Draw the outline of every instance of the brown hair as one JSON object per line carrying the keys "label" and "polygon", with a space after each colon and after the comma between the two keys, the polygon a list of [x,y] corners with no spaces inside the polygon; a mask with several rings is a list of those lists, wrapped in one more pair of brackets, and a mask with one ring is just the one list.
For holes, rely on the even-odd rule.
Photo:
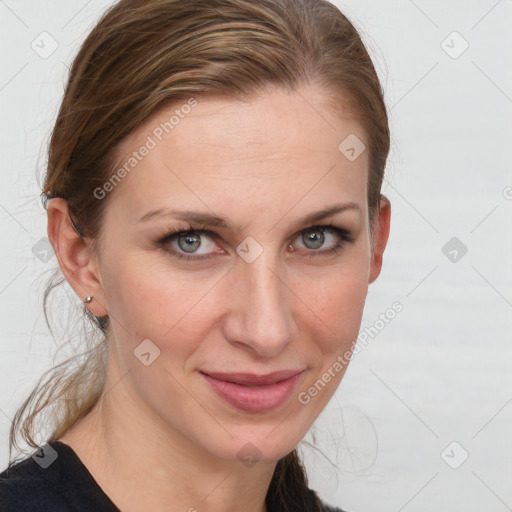
{"label": "brown hair", "polygon": [[[380,193],[390,142],[387,113],[379,80],[370,57],[355,27],[334,5],[325,0],[121,0],[107,10],[83,43],[72,65],[64,95],[50,141],[48,165],[43,190],[44,208],[47,198],[60,197],[67,200],[73,226],[81,236],[99,242],[103,216],[109,197],[99,201],[93,191],[108,181],[116,168],[118,144],[153,114],[170,103],[210,94],[250,96],[274,85],[292,90],[303,84],[317,84],[327,93],[331,108],[352,112],[361,122],[367,135],[369,156],[368,198],[370,225],[378,218]],[[58,439],[94,407],[103,392],[108,336],[108,317],[96,317],[84,308],[84,315],[93,322],[99,341],[81,340],[89,349],[82,354],[83,362],[71,371],[66,371],[69,360],[48,371],[49,378],[42,384],[43,376],[17,412],[11,426],[9,445],[10,455],[18,435],[35,448],[34,421],[50,404],[57,407],[49,442]],[[297,453],[293,451],[278,461],[266,498],[268,510],[320,510],[315,494],[308,491],[306,475]],[[47,321],[47,299],[52,290],[65,281],[57,268],[44,293],[44,308]]]}

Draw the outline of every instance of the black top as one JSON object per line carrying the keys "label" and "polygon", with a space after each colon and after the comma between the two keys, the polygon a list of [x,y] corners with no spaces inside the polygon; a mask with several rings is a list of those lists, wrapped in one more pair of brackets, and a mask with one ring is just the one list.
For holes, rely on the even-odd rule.
{"label": "black top", "polygon": [[[101,488],[73,449],[68,445],[59,441],[53,441],[36,451],[30,456],[18,462],[9,469],[4,470],[0,475],[0,512],[120,512],[119,508],[115,505]],[[323,512],[344,512],[340,509],[323,505]]]}

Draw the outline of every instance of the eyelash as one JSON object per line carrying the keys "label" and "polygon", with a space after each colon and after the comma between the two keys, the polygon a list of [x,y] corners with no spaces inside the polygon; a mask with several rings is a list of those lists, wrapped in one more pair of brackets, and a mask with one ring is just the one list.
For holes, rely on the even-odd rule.
{"label": "eyelash", "polygon": [[[309,250],[310,255],[304,256],[309,258],[319,256],[323,256],[336,253],[340,251],[344,248],[346,243],[350,243],[354,241],[353,235],[347,230],[327,222],[321,225],[317,225],[306,228],[298,233],[296,237],[303,233],[317,229],[319,230],[332,232],[338,236],[340,240],[338,243],[329,249],[321,250]],[[205,225],[201,228],[187,224],[173,229],[164,236],[156,240],[158,247],[165,248],[166,244],[175,239],[188,234],[205,234],[214,239],[218,238],[217,234],[211,231],[205,229]],[[173,257],[187,261],[203,261],[215,256],[215,253],[198,256],[186,255],[173,249],[172,250],[164,249]]]}

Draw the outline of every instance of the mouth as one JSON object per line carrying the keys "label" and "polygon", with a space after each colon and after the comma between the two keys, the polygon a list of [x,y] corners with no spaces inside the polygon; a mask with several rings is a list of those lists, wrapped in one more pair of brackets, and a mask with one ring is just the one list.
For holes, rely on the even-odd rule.
{"label": "mouth", "polygon": [[282,405],[288,400],[305,370],[284,370],[264,375],[241,373],[199,372],[218,395],[231,405],[246,412],[262,412],[274,409]]}

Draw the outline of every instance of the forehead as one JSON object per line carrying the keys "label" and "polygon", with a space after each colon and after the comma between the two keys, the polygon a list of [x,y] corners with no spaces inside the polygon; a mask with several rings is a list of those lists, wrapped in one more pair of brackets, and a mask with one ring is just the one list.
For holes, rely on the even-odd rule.
{"label": "forehead", "polygon": [[193,100],[183,100],[161,109],[122,142],[118,149],[117,168],[125,167],[128,171],[115,192],[120,201],[130,201],[129,214],[158,202],[183,200],[201,203],[201,197],[217,203],[222,199],[244,198],[265,207],[265,199],[278,197],[289,206],[303,194],[305,205],[308,199],[314,201],[318,194],[329,195],[333,198],[364,201],[368,168],[368,151],[363,151],[357,159],[351,161],[343,152],[343,141],[355,136],[361,143],[367,146],[365,134],[361,124],[351,116],[343,116],[329,108],[321,92],[311,88],[304,88],[291,93],[279,89],[244,99],[206,96],[198,96]]}

